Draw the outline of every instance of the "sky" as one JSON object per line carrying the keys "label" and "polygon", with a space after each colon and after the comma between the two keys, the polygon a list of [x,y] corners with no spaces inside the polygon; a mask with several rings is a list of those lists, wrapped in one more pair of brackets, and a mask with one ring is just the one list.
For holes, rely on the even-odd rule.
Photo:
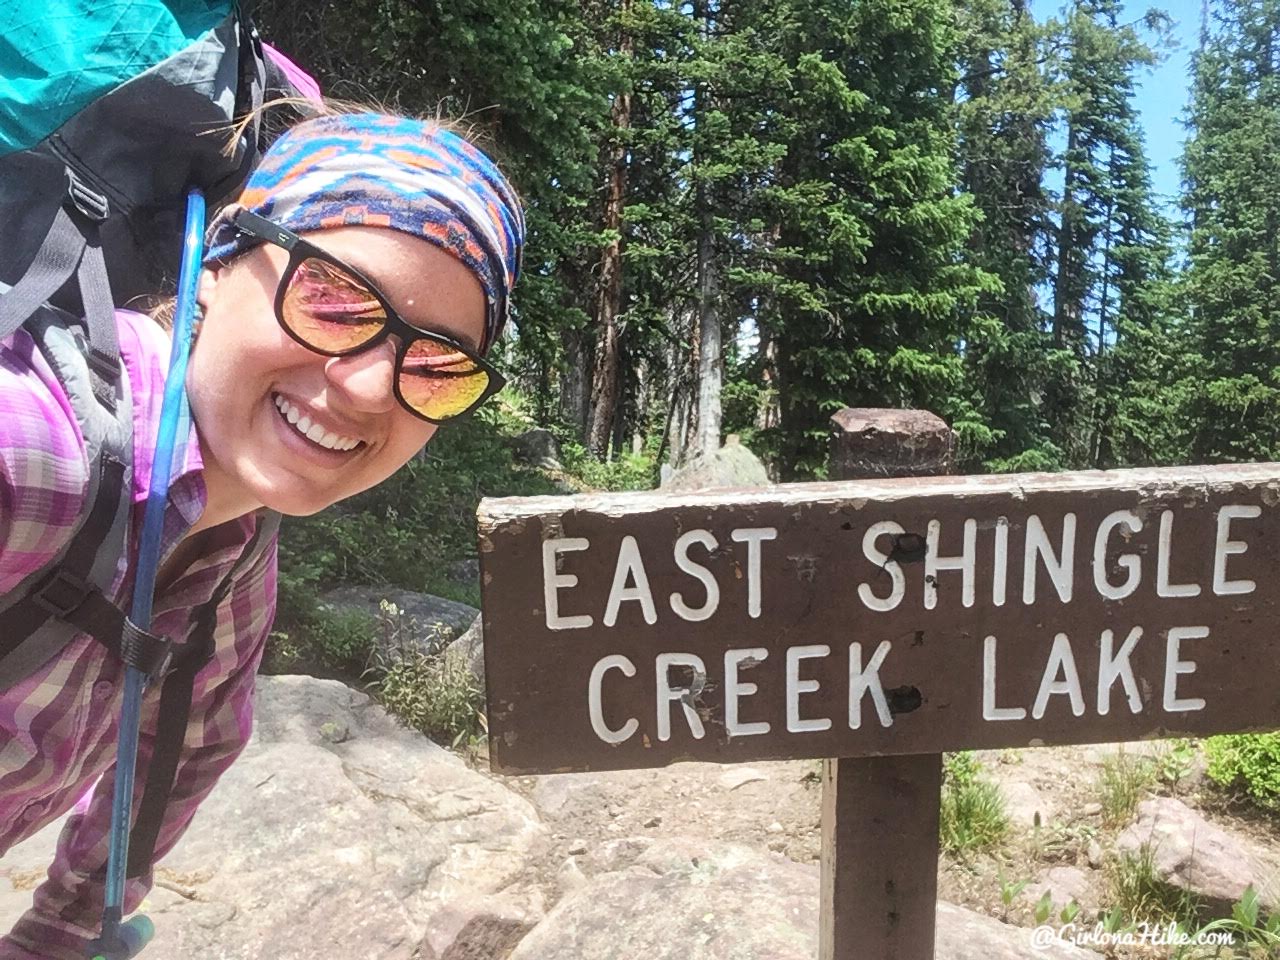
{"label": "sky", "polygon": [[[1163,53],[1164,61],[1154,68],[1143,68],[1136,79],[1136,105],[1141,117],[1145,133],[1147,153],[1153,168],[1153,184],[1156,192],[1168,208],[1176,206],[1180,179],[1178,163],[1187,134],[1183,125],[1189,92],[1189,60],[1196,46],[1200,22],[1200,0],[1150,0],[1126,0],[1124,7],[1128,21],[1137,21],[1152,7],[1165,11],[1173,21],[1171,40],[1175,45]],[[1032,0],[1031,8],[1037,20],[1042,21],[1057,14],[1064,6],[1063,0]]]}

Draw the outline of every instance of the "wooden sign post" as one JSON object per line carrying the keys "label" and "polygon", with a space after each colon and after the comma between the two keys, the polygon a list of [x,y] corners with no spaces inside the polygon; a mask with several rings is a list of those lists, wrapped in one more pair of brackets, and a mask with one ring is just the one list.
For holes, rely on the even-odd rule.
{"label": "wooden sign post", "polygon": [[[824,959],[921,960],[931,955],[940,752],[1208,734],[1280,728],[1280,692],[1271,667],[1280,657],[1275,619],[1280,584],[1280,464],[1058,474],[866,480],[690,494],[639,493],[487,500],[479,508],[491,765],[497,773],[539,773],[653,767],[683,760],[833,759],[824,800]],[[914,860],[870,875],[861,871],[904,851]],[[878,838],[928,832],[887,852]],[[924,464],[928,448],[912,433],[904,448]],[[929,755],[869,766],[846,759]],[[879,825],[850,828],[850,811]],[[891,429],[863,434],[889,444]]]}
{"label": "wooden sign post", "polygon": [[[907,755],[825,760],[823,773],[819,960],[934,960],[942,754]],[[833,479],[846,480],[946,475],[952,471],[954,443],[951,429],[937,417],[924,411],[845,409],[832,418],[830,469]]]}

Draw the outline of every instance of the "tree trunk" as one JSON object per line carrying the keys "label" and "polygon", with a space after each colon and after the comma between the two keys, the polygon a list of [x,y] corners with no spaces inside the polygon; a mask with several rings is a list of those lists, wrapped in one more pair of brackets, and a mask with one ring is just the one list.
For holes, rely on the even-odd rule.
{"label": "tree trunk", "polygon": [[[697,427],[692,451],[695,456],[713,453],[719,449],[722,420],[721,398],[723,377],[722,331],[718,300],[719,294],[716,272],[714,218],[705,182],[699,169],[695,197],[695,203],[699,226],[697,245],[699,353],[697,395]],[[695,82],[694,99],[694,128],[704,127],[706,110],[711,106],[705,80]],[[694,0],[693,15],[701,24],[704,38],[711,34],[711,13],[705,0]],[[694,154],[695,169],[705,157]]]}
{"label": "tree trunk", "polygon": [[[602,228],[613,236],[602,254],[595,301],[596,341],[595,363],[592,380],[590,420],[587,439],[589,448],[596,456],[603,457],[607,452],[613,430],[619,395],[619,334],[617,320],[621,307],[622,285],[622,216],[627,186],[626,135],[631,119],[631,92],[623,88],[617,92],[611,107],[612,134],[607,151],[606,175],[607,179]],[[618,50],[618,57],[625,61],[632,57],[634,43],[624,24]],[[619,12],[624,18],[632,0],[620,0]]]}
{"label": "tree trunk", "polygon": [[1079,129],[1073,122],[1069,125],[1060,226],[1058,238],[1057,275],[1055,279],[1054,315],[1052,332],[1054,348],[1062,348],[1069,334],[1073,334],[1081,321],[1081,306],[1078,295],[1081,264],[1075,250],[1077,206],[1076,199],[1076,183],[1078,175],[1075,158],[1079,145]]}
{"label": "tree trunk", "polygon": [[565,422],[572,424],[578,437],[585,440],[587,427],[590,365],[586,331],[572,330],[565,333],[564,368],[559,377],[561,415]]}

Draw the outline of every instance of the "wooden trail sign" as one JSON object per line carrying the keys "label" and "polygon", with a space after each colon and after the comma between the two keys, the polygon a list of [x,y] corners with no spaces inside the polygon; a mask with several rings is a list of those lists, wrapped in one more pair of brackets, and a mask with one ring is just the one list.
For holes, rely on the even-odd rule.
{"label": "wooden trail sign", "polygon": [[1280,464],[1034,475],[930,478],[779,486],[760,491],[670,495],[657,493],[486,500],[479,507],[491,760],[494,770],[509,773],[650,767],[688,759],[733,762],[765,758],[852,757],[1206,734],[1280,727],[1279,645],[1275,617],[1280,580]]}

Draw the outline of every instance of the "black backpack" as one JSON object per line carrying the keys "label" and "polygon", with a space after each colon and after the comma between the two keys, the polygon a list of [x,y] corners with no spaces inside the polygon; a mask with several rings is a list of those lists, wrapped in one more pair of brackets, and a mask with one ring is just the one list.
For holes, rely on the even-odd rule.
{"label": "black backpack", "polygon": [[[185,191],[201,187],[212,210],[238,194],[266,144],[256,113],[266,99],[300,96],[247,20],[234,8],[223,21],[188,46],[94,100],[33,147],[0,156],[0,341],[22,328],[30,334],[70,396],[93,465],[86,510],[63,554],[0,600],[0,689],[8,688],[48,661],[79,633],[89,633],[123,660],[161,683],[161,725],[129,851],[129,877],[147,872],[183,744],[195,675],[211,656],[217,609],[237,576],[269,546],[280,517],[269,513],[210,601],[192,612],[188,635],[179,643],[137,631],[106,596],[123,550],[132,506],[132,403],[119,354],[114,311],[139,295],[158,295],[172,290],[182,244]],[[252,112],[255,118],[229,152],[225,150],[234,119]]]}

